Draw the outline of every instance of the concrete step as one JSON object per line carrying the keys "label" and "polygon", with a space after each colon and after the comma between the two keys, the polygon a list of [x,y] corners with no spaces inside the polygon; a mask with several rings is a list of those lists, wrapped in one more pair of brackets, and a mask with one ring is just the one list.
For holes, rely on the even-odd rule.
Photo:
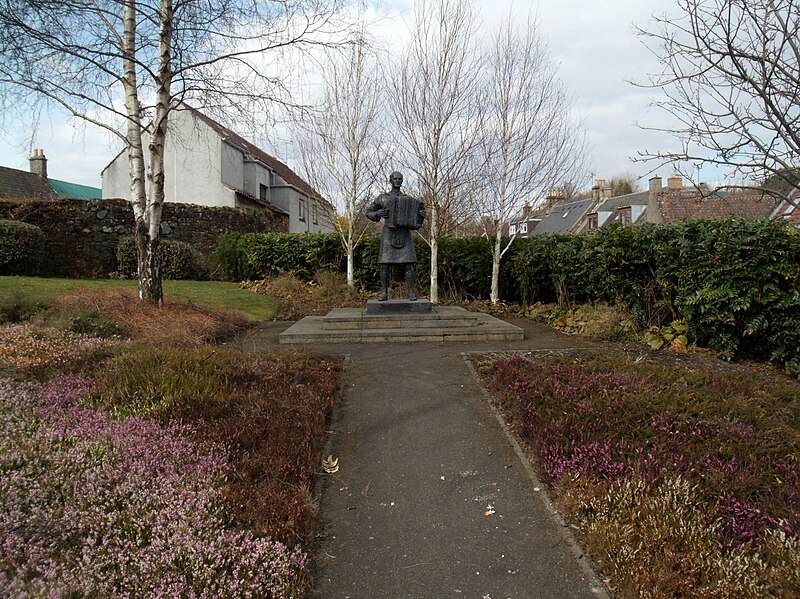
{"label": "concrete step", "polygon": [[335,309],[325,316],[312,316],[304,318],[279,335],[279,343],[369,343],[392,342],[431,342],[498,341],[521,340],[525,337],[522,329],[487,314],[469,312],[461,308],[445,306],[434,308],[431,314],[377,315],[367,315],[364,309]]}
{"label": "concrete step", "polygon": [[414,314],[370,314],[362,309],[352,308],[341,308],[332,310],[329,314],[323,317],[323,328],[330,330],[383,329],[467,327],[479,325],[478,315],[456,307],[440,307],[430,313]]}

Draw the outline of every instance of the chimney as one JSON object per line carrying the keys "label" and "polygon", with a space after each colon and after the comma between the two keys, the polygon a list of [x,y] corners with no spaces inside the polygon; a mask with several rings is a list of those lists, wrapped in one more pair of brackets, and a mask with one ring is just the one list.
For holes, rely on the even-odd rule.
{"label": "chimney", "polygon": [[662,180],[660,176],[655,176],[649,179],[649,185],[648,189],[651,194],[660,192],[662,189]]}
{"label": "chimney", "polygon": [[48,176],[47,171],[47,158],[45,157],[43,149],[34,149],[32,155],[29,159],[30,168],[30,172],[37,175],[47,181]]}
{"label": "chimney", "polygon": [[527,220],[530,214],[531,208],[530,203],[526,200],[525,200],[523,205],[522,214],[523,220]]}
{"label": "chimney", "polygon": [[645,214],[645,221],[651,223],[664,223],[661,204],[663,192],[662,181],[662,177],[654,176],[649,179],[648,188],[648,202]]}
{"label": "chimney", "polygon": [[555,188],[551,188],[548,192],[546,196],[546,211],[548,212],[556,205],[560,203],[565,197],[563,189]]}
{"label": "chimney", "polygon": [[667,180],[667,188],[670,190],[681,190],[683,187],[682,177],[677,174],[670,176]]}

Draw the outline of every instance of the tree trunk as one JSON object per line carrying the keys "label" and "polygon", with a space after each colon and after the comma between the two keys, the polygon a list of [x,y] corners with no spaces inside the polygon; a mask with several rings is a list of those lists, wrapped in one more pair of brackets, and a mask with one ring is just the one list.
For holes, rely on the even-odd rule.
{"label": "tree trunk", "polygon": [[159,16],[160,36],[158,69],[155,76],[156,91],[156,103],[149,146],[150,160],[150,167],[148,172],[149,192],[143,218],[137,218],[136,229],[136,239],[139,274],[139,293],[142,300],[155,302],[160,305],[163,301],[163,291],[160,268],[159,252],[162,208],[164,200],[165,175],[164,170],[164,157],[168,117],[170,108],[172,75],[171,62],[173,19],[173,9],[171,0],[161,0],[161,7]]}
{"label": "tree trunk", "polygon": [[429,298],[431,303],[438,304],[438,213],[436,203],[432,201],[431,212],[431,221],[430,244],[431,255],[430,264],[430,287]]}
{"label": "tree trunk", "polygon": [[163,290],[160,269],[160,262],[158,258],[158,250],[161,241],[157,236],[154,240],[149,234],[148,228],[144,220],[137,220],[135,240],[137,249],[139,284],[139,296],[141,300],[161,304],[163,303]]}
{"label": "tree trunk", "polygon": [[352,235],[352,229],[348,233],[346,250],[347,252],[347,284],[350,288],[354,288],[354,245]]}
{"label": "tree trunk", "polygon": [[497,304],[499,300],[499,281],[500,265],[502,254],[501,248],[502,244],[502,230],[501,232],[502,223],[498,220],[494,222],[496,230],[493,251],[490,299],[492,304]]}

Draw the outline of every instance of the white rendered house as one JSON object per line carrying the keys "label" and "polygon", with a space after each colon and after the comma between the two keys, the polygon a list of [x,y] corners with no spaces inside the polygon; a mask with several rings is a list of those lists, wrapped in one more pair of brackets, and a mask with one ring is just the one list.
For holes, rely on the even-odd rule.
{"label": "white rendered house", "polygon": [[[333,208],[320,194],[282,162],[258,148],[237,134],[196,110],[183,105],[170,113],[165,149],[165,202],[256,210],[266,208],[276,209],[289,215],[289,233],[333,231]],[[102,197],[131,199],[129,165],[127,151],[122,151],[102,172]]]}

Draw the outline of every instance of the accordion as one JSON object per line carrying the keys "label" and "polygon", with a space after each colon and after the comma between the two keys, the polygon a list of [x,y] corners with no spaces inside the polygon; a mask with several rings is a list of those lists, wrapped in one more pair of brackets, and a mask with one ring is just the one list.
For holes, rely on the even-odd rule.
{"label": "accordion", "polygon": [[396,196],[392,195],[387,200],[386,207],[389,211],[389,215],[385,220],[385,225],[391,228],[405,228],[417,230],[421,227],[423,220],[419,213],[422,207],[422,203],[418,200],[408,195],[402,195]]}

